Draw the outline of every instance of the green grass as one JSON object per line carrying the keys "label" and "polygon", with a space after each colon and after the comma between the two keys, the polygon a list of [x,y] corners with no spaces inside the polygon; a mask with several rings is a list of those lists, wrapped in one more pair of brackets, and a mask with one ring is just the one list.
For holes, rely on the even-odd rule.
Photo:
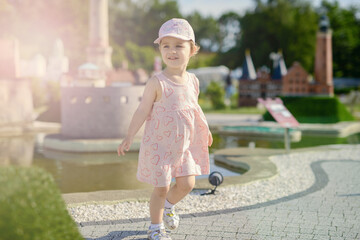
{"label": "green grass", "polygon": [[22,167],[0,167],[0,240],[43,240],[47,239],[62,240],[72,240],[83,239],[79,232],[75,223],[67,212],[65,204],[57,187],[51,175],[43,170],[35,167],[26,168]]}
{"label": "green grass", "polygon": [[209,101],[205,101],[199,100],[199,103],[204,113],[209,113],[228,114],[263,114],[267,111],[264,109],[260,109],[256,107],[246,107],[232,108],[228,107],[224,109],[214,109]]}
{"label": "green grass", "polygon": [[359,121],[360,121],[360,104],[355,104],[353,107],[349,105],[346,105],[346,107],[349,112],[353,111],[353,114],[356,120]]}
{"label": "green grass", "polygon": [[[345,138],[332,137],[326,136],[312,136],[302,135],[300,142],[291,142],[291,149],[296,149],[327,145],[334,144],[360,144],[360,133],[351,135]],[[232,139],[233,143],[232,147],[248,147],[250,141],[256,143],[256,148],[280,149],[284,149],[284,140],[279,140],[255,139],[251,140],[238,137],[236,140]],[[218,135],[220,134],[213,133],[213,144],[210,148],[210,152],[212,153],[219,149],[227,148],[228,141],[226,136]]]}
{"label": "green grass", "polygon": [[[352,115],[342,103],[335,97],[281,97],[284,103],[287,108],[297,120],[301,123],[335,123],[343,121],[354,121],[355,119]],[[263,116],[264,120],[268,121],[272,121],[274,120],[268,111]]]}
{"label": "green grass", "polygon": [[204,113],[210,113],[227,114],[262,114],[266,111],[265,110],[259,109],[255,107],[240,107],[242,108],[237,108],[235,109],[229,108],[217,110],[211,109],[203,109]]}

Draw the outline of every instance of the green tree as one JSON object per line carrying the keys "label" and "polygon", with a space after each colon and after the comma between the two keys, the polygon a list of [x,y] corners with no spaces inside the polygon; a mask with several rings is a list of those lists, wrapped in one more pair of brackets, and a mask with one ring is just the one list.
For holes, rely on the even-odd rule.
{"label": "green tree", "polygon": [[144,18],[142,19],[140,27],[142,28],[140,36],[140,40],[139,45],[143,46],[145,45],[149,46],[153,45],[153,41],[158,37],[158,32],[161,25],[166,21],[172,18],[182,18],[177,1],[171,0],[167,0],[163,1],[159,0],[150,0],[152,1],[147,1],[147,5],[145,5],[145,9],[149,9],[145,13]]}
{"label": "green tree", "polygon": [[[254,64],[257,68],[263,65],[272,65],[268,54],[282,49],[285,60],[289,66],[293,61],[299,61],[307,71],[313,72],[313,60],[314,56],[317,26],[318,19],[316,13],[311,6],[309,2],[301,0],[294,0],[290,1],[284,0],[269,0],[265,2],[257,0],[255,10],[246,12],[239,20],[240,24],[240,35],[237,41],[236,46],[225,53],[220,55],[219,62],[233,68],[241,65],[244,58],[245,49],[250,49]],[[226,20],[226,15],[219,19]],[[232,21],[234,21],[234,17],[230,15]]]}
{"label": "green tree", "polygon": [[124,46],[127,41],[131,41],[135,43],[139,45],[140,33],[142,29],[141,24],[141,20],[144,16],[145,12],[144,7],[141,5],[144,1],[135,2],[128,0],[113,0],[109,2],[110,27],[110,37],[112,40],[113,45]]}
{"label": "green tree", "polygon": [[126,60],[130,62],[129,68],[133,70],[140,68],[143,68],[150,72],[153,70],[153,65],[155,57],[155,56],[159,54],[155,51],[153,47],[146,46],[140,47],[137,45],[131,42],[126,42],[124,49],[125,50]]}
{"label": "green tree", "polygon": [[122,46],[128,41],[130,41],[140,46],[154,46],[153,42],[157,37],[160,26],[166,21],[172,18],[184,18],[188,20],[193,27],[196,37],[196,41],[204,51],[212,51],[215,47],[219,45],[220,40],[219,25],[216,19],[210,16],[204,18],[199,12],[195,11],[187,16],[184,16],[180,13],[177,1],[171,0],[158,0],[142,1],[120,0],[112,0],[110,3],[110,13],[111,19],[110,32],[115,44]]}
{"label": "green tree", "polygon": [[338,1],[333,2],[327,1],[322,1],[320,12],[325,9],[325,12],[329,18],[330,24],[330,28],[332,29],[333,59],[333,68],[335,77],[360,77],[360,67],[359,69],[360,61],[360,20],[357,16],[360,12],[360,8],[353,6],[346,9],[340,7]]}
{"label": "green tree", "polygon": [[[156,0],[146,1],[142,0],[138,1],[124,0],[112,0],[110,3],[110,34],[112,41],[114,66],[119,67],[123,60],[128,60],[130,68],[142,67],[148,70],[153,67],[154,56],[160,54],[150,50],[150,48],[157,49],[153,42],[158,36],[158,32],[161,25],[166,21],[172,18],[184,18],[179,11],[178,2],[171,0]],[[209,66],[214,64],[214,55],[206,54],[219,44],[220,39],[219,30],[219,25],[214,17],[203,17],[198,12],[194,12],[185,17],[193,27],[196,37],[196,41],[201,47],[201,53],[192,59],[189,68]]]}
{"label": "green tree", "polygon": [[240,40],[240,15],[234,12],[230,12],[223,14],[218,20],[220,30],[219,35],[220,33],[219,40],[219,51],[224,52],[234,47],[233,43],[234,44]]}
{"label": "green tree", "polygon": [[142,1],[120,0],[114,0],[111,4],[111,14],[114,14],[112,21],[112,25],[110,25],[110,33],[115,43],[123,47],[126,42],[130,41],[139,46],[154,46],[153,42],[157,37],[160,26],[167,20],[176,17],[182,17],[179,11],[179,8],[176,1],[168,0],[163,1],[157,0]]}
{"label": "green tree", "polygon": [[195,11],[186,17],[186,18],[192,26],[194,30],[196,38],[196,42],[201,46],[202,51],[210,52],[219,47],[220,36],[220,32],[219,25],[216,19],[210,16],[206,17],[203,17],[199,12]]}
{"label": "green tree", "polygon": [[160,26],[167,20],[174,17],[182,17],[181,15],[176,1],[171,1],[167,0],[163,1],[155,0],[147,1],[141,0],[137,1],[125,0],[112,0],[110,3],[110,36],[112,40],[113,52],[112,58],[114,62],[114,66],[117,67],[121,66],[121,62],[125,60],[128,61],[130,69],[143,68],[149,72],[153,71],[154,57],[159,54],[153,42],[157,37]]}

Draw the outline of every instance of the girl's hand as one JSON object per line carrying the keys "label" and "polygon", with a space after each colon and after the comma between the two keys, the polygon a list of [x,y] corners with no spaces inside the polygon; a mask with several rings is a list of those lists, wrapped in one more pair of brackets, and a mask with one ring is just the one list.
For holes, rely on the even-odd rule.
{"label": "girl's hand", "polygon": [[212,135],[210,131],[208,133],[208,146],[210,147],[212,145],[213,141]]}
{"label": "girl's hand", "polygon": [[133,139],[128,137],[126,137],[119,146],[117,150],[118,154],[118,156],[123,155],[125,155],[125,152],[123,151],[129,151],[131,145],[133,141]]}

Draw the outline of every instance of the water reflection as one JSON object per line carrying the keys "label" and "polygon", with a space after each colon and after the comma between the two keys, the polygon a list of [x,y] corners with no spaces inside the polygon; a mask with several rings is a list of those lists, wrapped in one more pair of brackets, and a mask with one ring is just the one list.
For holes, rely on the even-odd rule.
{"label": "water reflection", "polygon": [[[124,156],[118,157],[116,151],[109,153],[74,153],[43,149],[42,144],[45,134],[37,134],[11,138],[0,138],[0,166],[6,166],[10,165],[19,166],[34,166],[42,168],[51,173],[62,193],[81,192],[87,192],[105,190],[132,189],[139,189],[150,188],[153,187],[145,183],[139,182],[136,178],[138,159],[138,152],[129,152]],[[239,174],[214,165],[215,164],[211,155],[211,170],[224,172],[224,176],[231,176]]]}
{"label": "water reflection", "polygon": [[34,136],[30,135],[30,136],[17,137],[5,138],[0,138],[0,166],[16,165],[17,166],[29,166],[32,164],[34,149]]}
{"label": "water reflection", "polygon": [[43,157],[40,156],[35,158],[35,165],[44,167],[54,175],[59,187],[63,193],[76,192],[86,192],[104,190],[129,189],[138,189],[151,187],[150,185],[140,182],[136,179],[137,163],[138,153],[129,153],[122,157],[118,157],[116,152],[112,153],[68,153],[49,150],[43,150]]}
{"label": "water reflection", "polygon": [[[284,149],[284,141],[281,139],[260,139],[262,138],[254,139],[247,139],[242,136],[228,136],[216,134],[213,134],[214,141],[213,144],[212,149],[218,149],[238,147],[242,147],[278,149]],[[302,135],[300,142],[291,142],[291,149],[313,147],[325,145],[340,144],[360,144],[360,132],[343,138],[327,136],[314,136]]]}
{"label": "water reflection", "polygon": [[[113,153],[72,153],[55,151],[42,148],[41,141],[45,134],[37,134],[11,138],[0,138],[0,166],[16,165],[19,166],[36,166],[44,169],[51,173],[60,189],[62,193],[79,192],[85,192],[105,190],[130,189],[136,189],[149,188],[152,186],[140,182],[136,179],[138,152],[127,153],[124,157],[118,157],[115,149]],[[222,136],[213,134],[214,142],[209,152],[213,152],[217,149],[237,147],[246,147],[253,146],[265,148],[283,148],[285,144],[281,141],[257,140],[246,140],[231,136]],[[290,144],[292,148],[300,148],[331,144],[360,144],[360,134],[356,134],[345,138],[317,137],[302,136],[302,141]],[[234,172],[234,169],[225,169],[226,167],[214,163],[211,153],[211,163],[210,167],[211,171],[218,171],[222,172],[224,176],[231,176],[239,174]]]}

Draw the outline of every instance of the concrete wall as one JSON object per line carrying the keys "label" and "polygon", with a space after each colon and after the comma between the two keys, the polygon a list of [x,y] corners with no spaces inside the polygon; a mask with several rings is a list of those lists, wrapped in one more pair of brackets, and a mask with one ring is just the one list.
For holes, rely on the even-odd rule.
{"label": "concrete wall", "polygon": [[[139,105],[144,90],[144,86],[131,86],[127,87],[107,87],[103,88],[85,87],[62,87],[62,93],[61,108],[62,124],[61,135],[68,138],[90,139],[111,138],[121,138],[125,137],[133,114]],[[142,135],[143,128],[138,131],[138,136]]]}
{"label": "concrete wall", "polygon": [[31,90],[30,86],[30,82],[26,80],[14,79],[8,80],[0,80],[0,128],[12,126],[17,125],[21,125],[25,123],[29,123],[33,121],[33,102]]}

